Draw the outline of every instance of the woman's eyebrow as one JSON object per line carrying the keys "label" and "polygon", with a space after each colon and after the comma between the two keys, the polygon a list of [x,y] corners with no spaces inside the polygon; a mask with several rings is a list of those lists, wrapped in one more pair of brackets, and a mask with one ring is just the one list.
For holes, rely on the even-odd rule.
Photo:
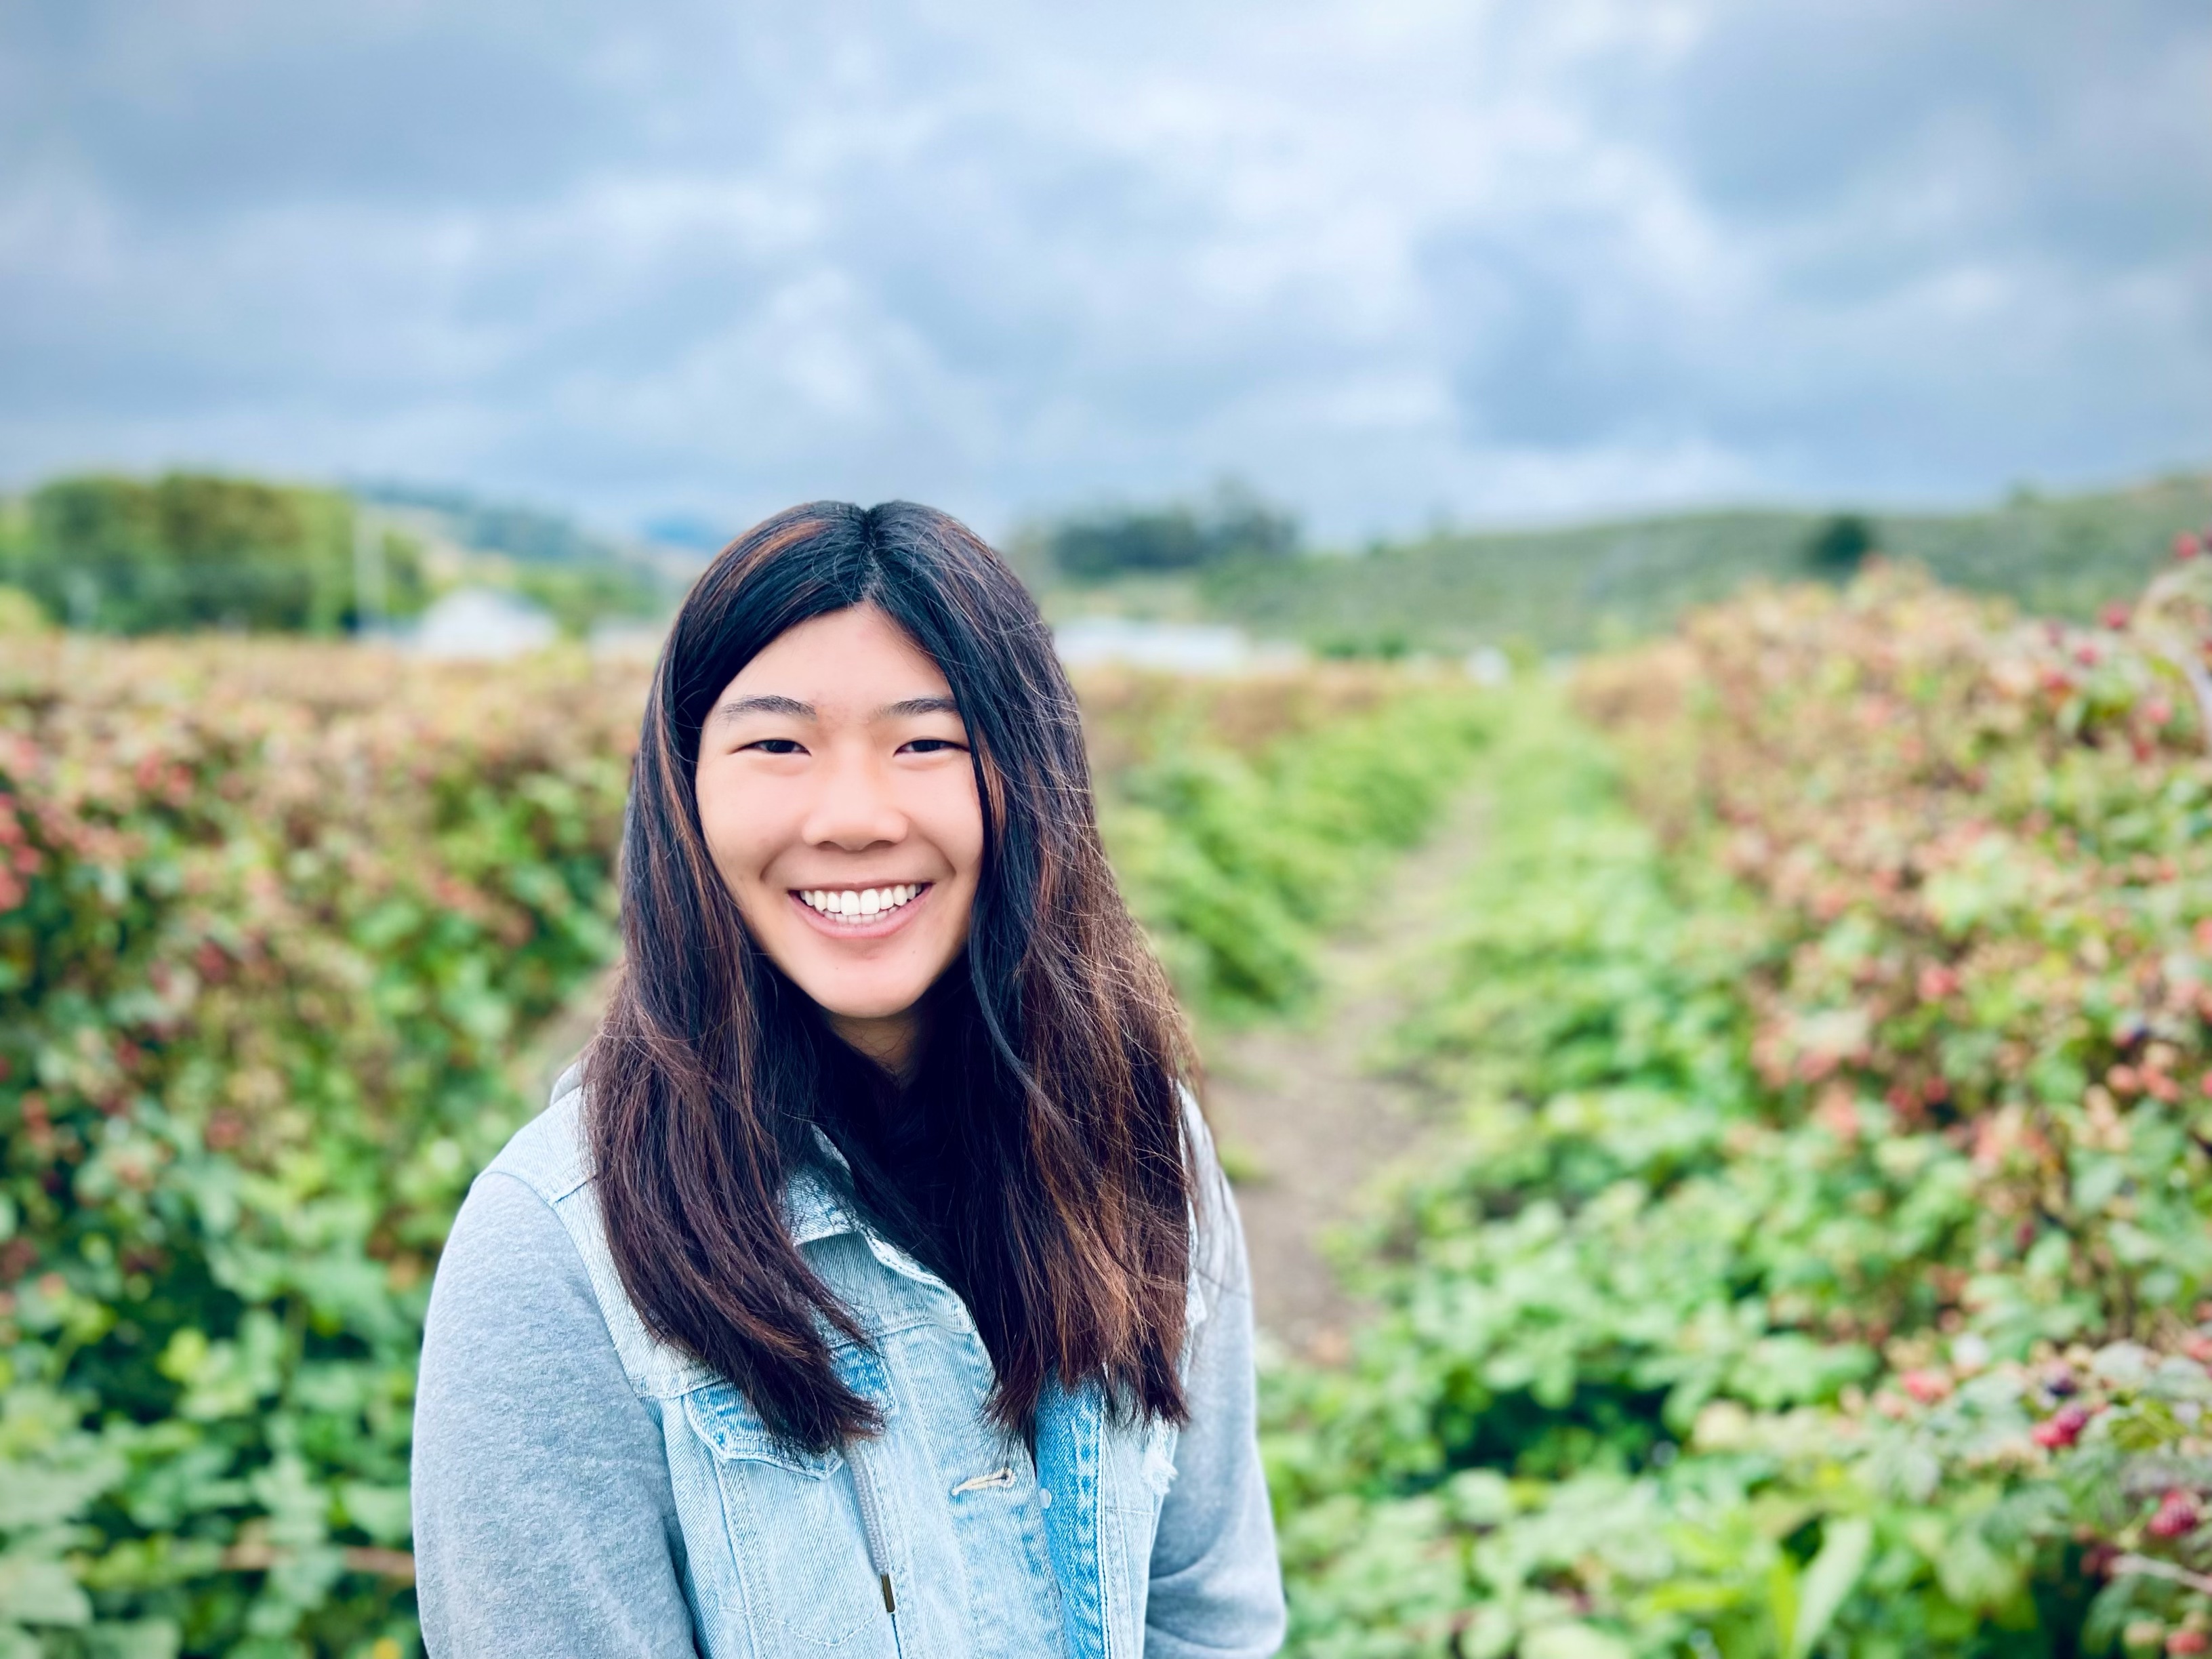
{"label": "woman's eyebrow", "polygon": [[[723,721],[756,714],[775,714],[808,720],[819,720],[818,711],[814,705],[780,694],[765,694],[732,699],[717,708],[714,718]],[[957,703],[949,696],[926,696],[901,701],[879,708],[870,719],[876,720],[914,717],[934,714],[947,714],[959,717]]]}
{"label": "woman's eyebrow", "polygon": [[751,714],[779,714],[810,720],[817,719],[817,712],[812,705],[781,695],[763,695],[732,699],[716,710],[715,719],[727,720]]}
{"label": "woman's eyebrow", "polygon": [[878,710],[874,717],[878,720],[906,718],[933,714],[946,714],[959,717],[957,703],[951,697],[930,696],[908,699],[885,706]]}

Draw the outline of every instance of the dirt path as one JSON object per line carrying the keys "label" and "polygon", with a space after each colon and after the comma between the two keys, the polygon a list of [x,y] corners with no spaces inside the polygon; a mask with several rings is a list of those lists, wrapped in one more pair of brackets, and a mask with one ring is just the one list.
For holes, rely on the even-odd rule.
{"label": "dirt path", "polygon": [[1324,1230],[1349,1213],[1361,1189],[1383,1166],[1408,1152],[1424,1127],[1423,1098],[1413,1084],[1371,1072],[1368,1064],[1376,1042],[1411,1009],[1411,981],[1449,933],[1452,895],[1478,843],[1486,801],[1478,790],[1461,797],[1426,842],[1401,863],[1358,922],[1331,942],[1322,955],[1323,993],[1314,1016],[1301,1024],[1214,1034],[1207,1040],[1208,1110],[1231,1167],[1252,1258],[1259,1323],[1263,1330],[1298,1353],[1325,1362],[1341,1357],[1352,1306],[1316,1248]]}

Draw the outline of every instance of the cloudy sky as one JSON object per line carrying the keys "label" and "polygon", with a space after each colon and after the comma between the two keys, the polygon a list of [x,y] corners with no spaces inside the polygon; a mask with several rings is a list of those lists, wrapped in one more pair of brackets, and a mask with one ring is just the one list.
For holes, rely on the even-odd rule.
{"label": "cloudy sky", "polygon": [[1697,500],[1949,501],[2212,462],[2212,10],[2194,0],[1127,0],[1111,5],[501,0],[0,0],[0,484],[77,465],[196,463],[300,476],[404,477],[566,507],[611,528],[685,516],[726,530],[794,498],[920,496],[996,529],[1060,504],[1191,491],[1231,473],[1300,509],[1324,538]]}

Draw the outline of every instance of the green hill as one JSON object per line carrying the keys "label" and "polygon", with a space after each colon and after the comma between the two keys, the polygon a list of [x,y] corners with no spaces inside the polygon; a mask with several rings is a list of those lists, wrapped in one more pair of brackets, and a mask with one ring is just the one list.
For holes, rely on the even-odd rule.
{"label": "green hill", "polygon": [[[1267,635],[1346,649],[1455,648],[1520,638],[1545,649],[1572,649],[1666,626],[1686,606],[1722,598],[1752,578],[1801,579],[1813,572],[1811,544],[1836,515],[1811,510],[1747,509],[1690,513],[1565,528],[1447,533],[1352,555],[1323,555],[1219,569],[1198,579],[1192,595],[1197,612]],[[2030,610],[2076,617],[2139,590],[2148,572],[2169,556],[2174,535],[2212,523],[2212,475],[2189,475],[2101,493],[2046,498],[2023,491],[1992,509],[1959,514],[1869,514],[1875,550],[1892,557],[1922,562],[1952,585],[2008,595]],[[1094,589],[1090,598],[1111,605],[1112,592]]]}

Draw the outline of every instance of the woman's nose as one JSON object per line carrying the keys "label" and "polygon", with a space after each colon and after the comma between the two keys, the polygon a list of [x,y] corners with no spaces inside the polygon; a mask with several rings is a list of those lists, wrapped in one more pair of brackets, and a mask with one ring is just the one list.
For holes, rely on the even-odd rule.
{"label": "woman's nose", "polygon": [[821,774],[822,784],[801,831],[806,842],[815,845],[832,845],[851,852],[904,838],[908,821],[896,801],[884,769],[860,757],[832,760]]}

